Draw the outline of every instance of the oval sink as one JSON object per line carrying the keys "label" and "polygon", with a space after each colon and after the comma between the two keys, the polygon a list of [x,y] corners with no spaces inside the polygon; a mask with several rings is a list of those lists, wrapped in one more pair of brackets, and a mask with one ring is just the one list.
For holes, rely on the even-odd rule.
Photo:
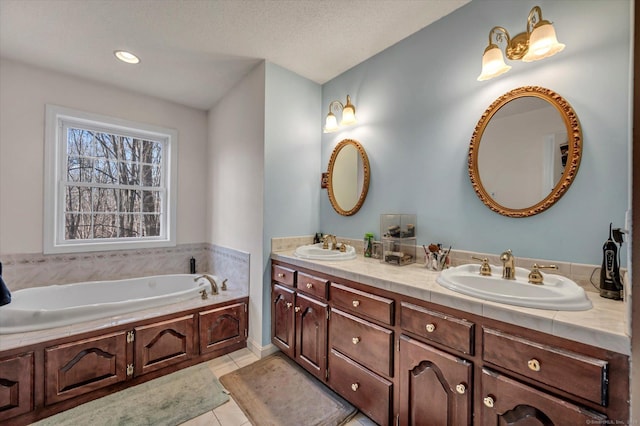
{"label": "oval sink", "polygon": [[524,307],[553,310],[574,311],[588,310],[593,306],[585,292],[579,285],[565,277],[557,275],[544,273],[544,284],[540,285],[528,283],[529,270],[522,268],[516,268],[516,280],[507,280],[502,278],[502,267],[492,265],[492,276],[483,276],[479,275],[480,265],[472,264],[468,264],[444,270],[440,273],[436,281],[442,286],[456,292],[486,300]]}
{"label": "oval sink", "polygon": [[342,260],[350,260],[356,258],[356,252],[354,246],[347,245],[346,252],[341,252],[340,250],[322,249],[323,243],[318,243],[316,244],[300,246],[295,250],[294,255],[300,258],[311,260],[325,260],[329,261]]}

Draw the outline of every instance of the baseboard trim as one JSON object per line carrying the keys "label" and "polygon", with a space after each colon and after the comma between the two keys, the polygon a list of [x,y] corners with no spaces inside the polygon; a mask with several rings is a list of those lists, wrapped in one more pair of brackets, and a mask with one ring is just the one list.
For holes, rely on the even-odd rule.
{"label": "baseboard trim", "polygon": [[261,359],[274,353],[278,352],[280,350],[276,346],[270,343],[265,346],[258,345],[254,340],[248,339],[247,342],[247,348],[259,358]]}

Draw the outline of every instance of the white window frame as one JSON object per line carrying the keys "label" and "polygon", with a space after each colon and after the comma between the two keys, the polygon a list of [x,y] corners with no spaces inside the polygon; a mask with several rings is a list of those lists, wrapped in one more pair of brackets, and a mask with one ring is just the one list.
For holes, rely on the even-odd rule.
{"label": "white window frame", "polygon": [[[176,246],[177,177],[177,149],[178,137],[176,130],[77,110],[59,106],[47,104],[45,108],[45,129],[44,200],[44,239],[43,250],[45,254],[117,250],[165,247]],[[161,217],[161,236],[154,237],[97,239],[83,240],[65,240],[64,189],[67,165],[67,141],[63,129],[69,124],[83,125],[104,131],[157,141],[163,144],[162,164],[166,190]]]}

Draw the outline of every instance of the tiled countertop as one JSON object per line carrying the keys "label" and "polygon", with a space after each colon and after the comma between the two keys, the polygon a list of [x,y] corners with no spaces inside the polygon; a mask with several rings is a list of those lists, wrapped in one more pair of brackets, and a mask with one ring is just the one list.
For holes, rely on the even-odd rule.
{"label": "tiled countertop", "polygon": [[272,252],[271,259],[280,261],[368,285],[375,288],[386,290],[475,314],[481,316],[517,325],[560,337],[607,349],[626,355],[630,355],[630,339],[626,332],[626,309],[622,302],[601,298],[597,293],[586,292],[594,307],[587,311],[554,311],[520,307],[487,301],[457,293],[443,287],[436,283],[438,272],[428,270],[421,264],[413,264],[399,267],[385,264],[376,259],[363,258],[360,254],[357,259],[344,261],[315,261],[301,259],[293,255],[293,250]]}
{"label": "tiled countertop", "polygon": [[29,332],[0,335],[0,352],[18,347],[35,344],[48,340],[52,340],[86,332],[127,324],[137,321],[183,311],[221,303],[240,298],[248,297],[248,288],[230,288],[226,291],[220,291],[218,295],[212,296],[205,300],[196,298],[177,303],[156,307],[134,312],[88,321],[83,323],[36,331]]}

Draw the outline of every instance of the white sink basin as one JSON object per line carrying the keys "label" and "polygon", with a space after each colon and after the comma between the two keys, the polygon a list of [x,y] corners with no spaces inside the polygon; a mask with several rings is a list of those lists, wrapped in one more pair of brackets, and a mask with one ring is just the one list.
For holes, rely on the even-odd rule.
{"label": "white sink basin", "polygon": [[558,275],[543,273],[545,284],[539,285],[528,283],[529,270],[522,268],[516,268],[516,280],[507,280],[502,278],[502,267],[492,265],[492,276],[483,276],[479,275],[480,265],[474,264],[468,264],[444,270],[440,274],[436,280],[441,286],[460,293],[486,300],[524,307],[553,310],[574,311],[588,310],[593,306],[585,292],[579,285],[567,278]]}
{"label": "white sink basin", "polygon": [[356,259],[356,252],[354,246],[347,245],[346,252],[341,252],[340,250],[322,249],[323,244],[321,243],[316,244],[300,246],[295,250],[294,255],[302,259],[315,260],[325,260],[329,261],[344,260]]}

